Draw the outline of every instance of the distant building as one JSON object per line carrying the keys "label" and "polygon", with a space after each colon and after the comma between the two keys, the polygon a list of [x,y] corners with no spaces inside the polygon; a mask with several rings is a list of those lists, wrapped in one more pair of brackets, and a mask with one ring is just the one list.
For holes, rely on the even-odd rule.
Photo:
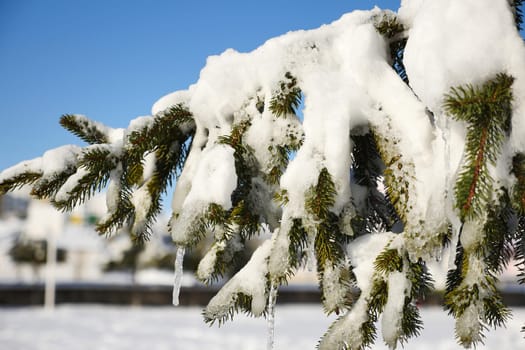
{"label": "distant building", "polygon": [[28,205],[30,200],[28,196],[24,196],[7,194],[5,195],[0,195],[0,218],[8,216],[15,216],[21,218],[26,218],[27,216]]}

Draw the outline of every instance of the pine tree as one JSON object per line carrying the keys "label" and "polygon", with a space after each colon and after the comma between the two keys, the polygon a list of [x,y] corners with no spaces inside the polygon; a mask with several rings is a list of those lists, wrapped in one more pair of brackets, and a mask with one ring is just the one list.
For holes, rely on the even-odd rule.
{"label": "pine tree", "polygon": [[[88,144],[84,146],[65,146],[47,152],[40,158],[23,162],[0,173],[0,193],[30,185],[33,196],[49,199],[59,210],[70,210],[99,191],[106,191],[108,214],[96,224],[100,234],[111,235],[125,228],[139,246],[147,241],[155,218],[162,210],[161,196],[171,185],[175,185],[169,229],[180,253],[207,238],[212,241],[195,274],[204,284],[232,274],[232,267],[243,265],[222,287],[203,312],[206,322],[224,323],[240,311],[272,319],[277,291],[304,265],[316,266],[324,311],[340,315],[320,341],[319,349],[364,349],[377,340],[377,322],[382,321],[382,339],[392,349],[418,335],[423,326],[417,304],[432,290],[433,278],[427,266],[449,248],[454,254],[454,264],[448,273],[444,307],[456,320],[456,339],[468,348],[482,342],[486,328],[503,326],[510,315],[497,288],[498,276],[514,258],[518,264],[520,284],[525,282],[525,143],[525,48],[518,32],[522,22],[522,1],[456,0],[457,17],[447,17],[453,0],[434,2],[404,1],[398,13],[377,9],[349,14],[340,20],[317,30],[293,33],[274,39],[248,55],[230,51],[209,61],[197,83],[188,90],[170,94],[155,103],[152,116],[135,119],[126,130],[113,129],[79,115],[64,115],[59,123]],[[243,253],[248,243],[264,241],[246,263]],[[470,52],[486,54],[489,46],[491,54],[472,58]],[[487,38],[473,37],[479,28]],[[504,44],[498,45],[500,37],[508,38]]]}

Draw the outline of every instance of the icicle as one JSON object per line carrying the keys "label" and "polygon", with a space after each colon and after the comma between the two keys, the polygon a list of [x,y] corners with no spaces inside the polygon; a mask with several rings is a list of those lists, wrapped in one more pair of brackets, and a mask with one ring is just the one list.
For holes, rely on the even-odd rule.
{"label": "icicle", "polygon": [[272,350],[274,345],[274,339],[275,317],[275,306],[277,297],[277,293],[278,289],[274,282],[272,280],[271,284],[268,299],[268,308],[267,325],[268,329],[267,346],[267,350]]}
{"label": "icicle", "polygon": [[313,235],[309,235],[308,240],[308,244],[306,248],[307,259],[306,262],[306,267],[309,272],[315,271],[316,269],[316,261],[314,245],[315,245],[315,236]]}
{"label": "icicle", "polygon": [[452,223],[452,228],[453,230],[449,248],[450,252],[448,264],[448,270],[453,270],[459,267],[455,265],[456,252],[457,247],[459,240],[461,231],[461,227],[462,227],[460,223]]}
{"label": "icicle", "polygon": [[176,251],[176,256],[174,264],[175,269],[174,274],[174,282],[172,300],[173,305],[175,306],[179,305],[179,294],[182,280],[183,270],[183,264],[185,249],[183,246],[177,246]]}
{"label": "icicle", "polygon": [[449,116],[443,116],[440,118],[444,118],[444,126],[441,127],[442,137],[444,144],[444,150],[445,180],[445,199],[443,202],[445,213],[447,213],[448,209],[447,207],[452,200],[453,202],[453,196],[450,195],[451,183],[451,134]]}

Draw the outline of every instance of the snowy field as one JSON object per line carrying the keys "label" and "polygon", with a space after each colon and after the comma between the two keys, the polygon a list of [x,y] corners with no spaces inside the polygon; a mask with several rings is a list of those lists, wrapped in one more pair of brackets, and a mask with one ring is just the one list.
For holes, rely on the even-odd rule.
{"label": "snowy field", "polygon": [[[145,350],[192,350],[196,349],[217,350],[266,350],[266,322],[262,319],[255,319],[238,315],[233,323],[229,323],[220,328],[205,325],[200,314],[201,309],[184,307],[132,307],[89,305],[64,305],[51,312],[38,308],[0,308],[0,348],[12,350],[63,350],[68,349],[83,350],[118,350],[122,349]],[[318,340],[332,319],[324,317],[319,305],[279,305],[277,309],[275,349],[297,350],[314,349]],[[425,329],[420,337],[413,340],[406,345],[404,349],[424,349],[443,350],[462,349],[453,341],[453,321],[439,308],[423,308],[423,314]],[[495,349],[516,350],[525,348],[524,334],[519,332],[521,326],[525,321],[525,308],[514,309],[514,318],[508,322],[507,328],[489,332],[484,345],[477,349]],[[372,349],[387,349],[384,345],[378,344]]]}

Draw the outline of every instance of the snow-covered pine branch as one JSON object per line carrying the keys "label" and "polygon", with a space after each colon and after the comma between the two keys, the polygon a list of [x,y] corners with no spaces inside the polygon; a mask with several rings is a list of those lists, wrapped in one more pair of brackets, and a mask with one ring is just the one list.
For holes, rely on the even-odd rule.
{"label": "snow-covered pine branch", "polygon": [[61,125],[90,144],[84,147],[68,146],[44,153],[43,157],[17,165],[0,173],[0,191],[5,192],[24,185],[32,186],[34,195],[51,199],[60,209],[70,209],[107,185],[108,214],[97,226],[102,233],[111,233],[126,225],[137,240],[146,240],[151,224],[161,209],[160,195],[177,176],[169,230],[181,253],[207,236],[214,240],[198,268],[197,277],[207,283],[225,275],[252,238],[265,239],[246,265],[226,283],[205,310],[206,321],[227,321],[238,309],[259,316],[273,313],[275,286],[284,283],[304,264],[316,265],[325,310],[342,314],[320,341],[320,349],[362,349],[376,341],[376,322],[382,319],[383,339],[392,349],[418,334],[422,324],[416,304],[430,290],[432,280],[425,263],[440,257],[447,244],[455,254],[448,276],[445,306],[456,319],[456,336],[466,348],[481,342],[486,326],[501,326],[510,315],[496,288],[497,276],[515,254],[523,283],[525,235],[525,47],[519,32],[522,0],[403,0],[397,13],[382,10],[356,11],[318,29],[292,32],[272,39],[249,54],[230,50],[209,58],[196,84],[162,98],[153,106],[152,116],[133,120],[127,129],[111,129],[82,116],[64,115]]}

